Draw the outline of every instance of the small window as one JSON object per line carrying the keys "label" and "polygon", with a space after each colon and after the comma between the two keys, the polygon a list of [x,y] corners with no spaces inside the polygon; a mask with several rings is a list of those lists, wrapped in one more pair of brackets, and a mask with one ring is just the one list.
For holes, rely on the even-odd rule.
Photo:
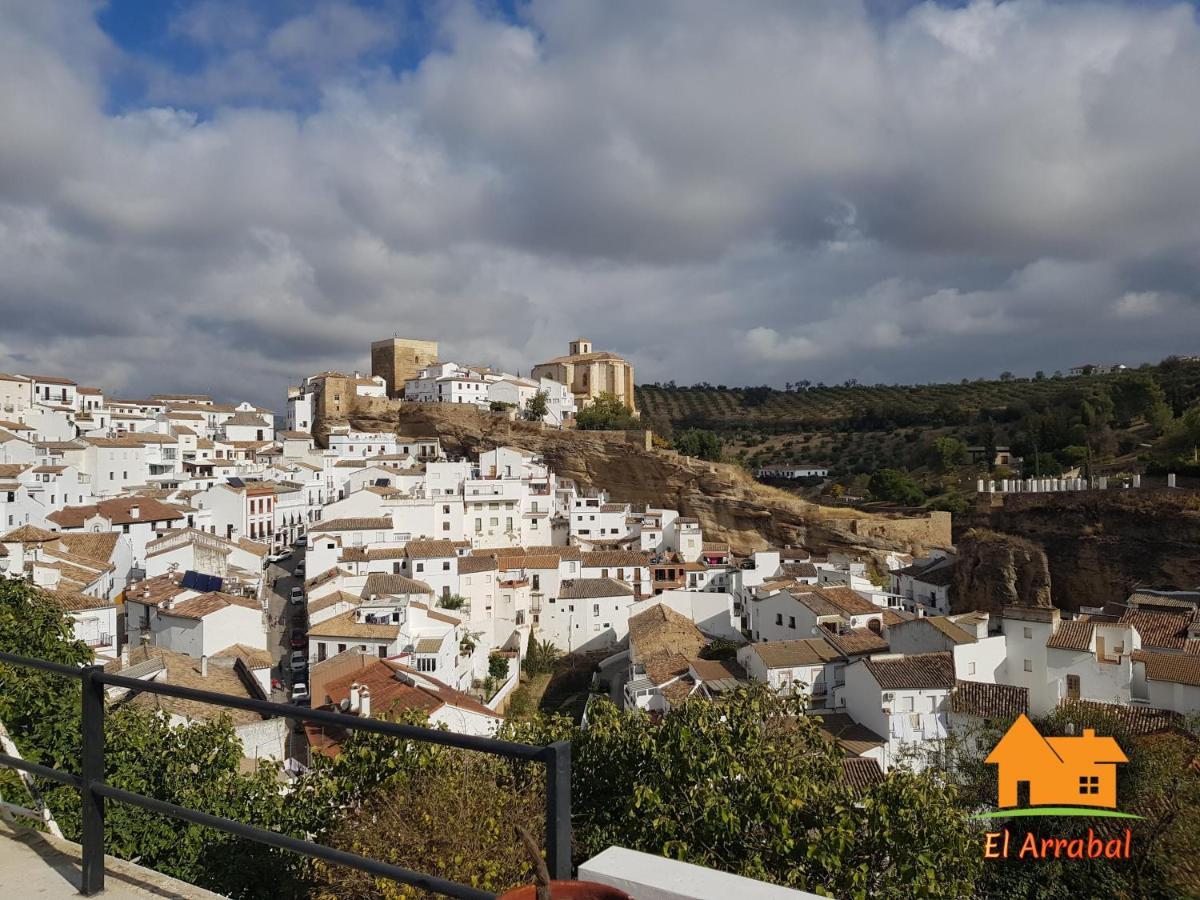
{"label": "small window", "polygon": [[976,673],[976,663],[972,661],[968,663],[967,674],[972,675]]}
{"label": "small window", "polygon": [[1024,638],[1028,639],[1032,639],[1033,635],[1033,631],[1031,627],[1027,626],[1023,629],[1024,634]]}
{"label": "small window", "polygon": [[451,567],[450,561],[444,561],[442,564],[442,571],[449,571]]}
{"label": "small window", "polygon": [[776,615],[776,625],[781,626],[783,625],[783,615],[784,614],[780,613]]}
{"label": "small window", "polygon": [[793,630],[797,629],[796,628],[796,620],[794,616],[789,616],[788,627]]}
{"label": "small window", "polygon": [[1032,672],[1032,661],[1028,659],[1024,659],[1024,672]]}

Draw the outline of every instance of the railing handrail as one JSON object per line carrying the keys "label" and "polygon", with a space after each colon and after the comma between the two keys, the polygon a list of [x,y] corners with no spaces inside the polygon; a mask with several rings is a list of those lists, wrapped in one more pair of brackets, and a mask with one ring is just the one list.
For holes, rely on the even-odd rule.
{"label": "railing handrail", "polygon": [[104,889],[104,798],[110,799],[227,832],[243,838],[335,863],[453,897],[483,900],[496,895],[474,887],[176,805],[114,787],[105,781],[104,760],[105,685],[255,712],[271,717],[283,717],[546,764],[546,847],[548,868],[554,878],[569,879],[571,871],[570,800],[571,747],[563,740],[543,747],[378,720],[219,693],[107,673],[99,666],[78,667],[0,652],[0,662],[80,679],[82,687],[82,747],[80,776],[0,753],[0,763],[80,790],[82,802],[82,893],[89,896]]}

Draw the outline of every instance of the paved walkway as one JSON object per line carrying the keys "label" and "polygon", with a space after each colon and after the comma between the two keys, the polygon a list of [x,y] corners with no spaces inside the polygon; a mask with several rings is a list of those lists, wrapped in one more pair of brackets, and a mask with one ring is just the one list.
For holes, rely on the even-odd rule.
{"label": "paved walkway", "polygon": [[[0,821],[0,885],[5,897],[79,898],[81,848],[76,844]],[[149,898],[175,898],[179,900],[221,900],[218,895],[113,857],[106,857],[105,891],[99,896],[107,900],[145,900]]]}

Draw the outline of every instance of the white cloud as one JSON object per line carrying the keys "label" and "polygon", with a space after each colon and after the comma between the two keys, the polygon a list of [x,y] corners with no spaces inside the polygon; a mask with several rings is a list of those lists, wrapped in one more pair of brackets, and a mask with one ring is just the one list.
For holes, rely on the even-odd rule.
{"label": "white cloud", "polygon": [[518,24],[487,17],[465,1],[438,7],[436,48],[415,70],[394,75],[371,56],[404,36],[406,23],[340,2],[314,2],[287,22],[269,24],[249,8],[198,4],[176,21],[176,34],[213,51],[213,65],[189,76],[151,65],[148,105],[112,114],[100,83],[117,56],[83,0],[0,3],[0,368],[57,367],[116,390],[203,385],[278,403],[285,380],[319,368],[365,366],[367,340],[396,331],[440,338],[447,352],[526,369],[581,332],[634,358],[641,379],[738,383],[792,380],[919,380],[1060,367],[1098,354],[1129,362],[1186,349],[1179,343],[1200,330],[1194,287],[1200,231],[1200,121],[1190,113],[1200,78],[1200,27],[1186,6],[1155,8],[1020,1],[948,9],[925,3],[883,24],[848,0],[730,4],[717,0],[532,2]]}

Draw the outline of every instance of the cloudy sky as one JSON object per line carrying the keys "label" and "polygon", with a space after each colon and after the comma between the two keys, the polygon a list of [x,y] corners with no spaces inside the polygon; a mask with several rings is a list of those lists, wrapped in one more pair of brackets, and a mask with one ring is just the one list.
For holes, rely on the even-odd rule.
{"label": "cloudy sky", "polygon": [[1190,4],[1101,2],[907,3],[900,0],[535,0],[531,2],[288,0],[0,0],[0,371],[64,372],[122,394],[195,388],[281,407],[285,385],[314,370],[368,368],[368,341],[395,333],[440,340],[444,357],[526,370],[579,334],[631,358],[641,382],[929,381],[1062,368],[1088,361],[1138,362],[1200,349],[1200,20]]}

